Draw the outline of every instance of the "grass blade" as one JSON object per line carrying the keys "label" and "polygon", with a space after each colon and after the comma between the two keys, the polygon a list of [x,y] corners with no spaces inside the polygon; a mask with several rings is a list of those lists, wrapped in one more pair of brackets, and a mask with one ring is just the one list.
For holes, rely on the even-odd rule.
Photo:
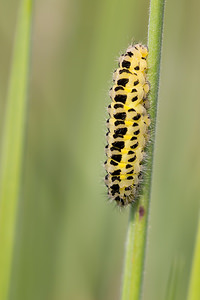
{"label": "grass blade", "polygon": [[153,153],[155,137],[154,135],[155,131],[157,107],[158,89],[159,83],[160,63],[161,55],[162,35],[164,11],[164,0],[151,0],[150,5],[149,30],[148,31],[148,44],[149,50],[148,65],[149,69],[148,73],[148,77],[151,87],[149,97],[151,107],[149,111],[151,118],[151,139],[152,143],[148,146],[147,153],[148,156],[147,167],[142,194],[137,204],[132,206],[130,209],[130,215],[128,227],[125,261],[123,280],[122,293],[121,300],[136,300],[140,299],[143,276],[144,263],[148,221],[150,196],[153,160]]}
{"label": "grass blade", "polygon": [[181,277],[183,273],[183,259],[180,257],[176,257],[172,263],[171,268],[169,273],[167,285],[164,299],[167,300],[174,300],[179,299],[178,295],[181,278]]}
{"label": "grass blade", "polygon": [[2,147],[1,167],[0,190],[0,283],[0,300],[4,300],[8,299],[9,289],[9,285],[11,274],[11,270],[13,253],[15,228],[19,194],[20,188],[20,181],[22,165],[24,139],[26,115],[27,97],[28,74],[30,51],[31,22],[32,14],[32,0],[22,0],[20,6],[17,24],[13,57],[8,94],[4,128]]}
{"label": "grass blade", "polygon": [[194,254],[192,269],[190,277],[190,283],[189,287],[188,300],[199,300],[200,298],[200,217],[199,215],[198,230],[197,228],[196,244]]}

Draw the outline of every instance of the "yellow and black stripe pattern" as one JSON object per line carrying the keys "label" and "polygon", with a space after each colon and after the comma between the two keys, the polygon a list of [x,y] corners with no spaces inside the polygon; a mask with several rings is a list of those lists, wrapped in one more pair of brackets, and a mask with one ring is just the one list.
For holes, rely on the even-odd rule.
{"label": "yellow and black stripe pattern", "polygon": [[115,200],[119,206],[124,206],[134,201],[137,194],[142,174],[142,162],[144,158],[144,149],[148,136],[148,128],[150,121],[146,108],[148,104],[147,97],[149,89],[149,84],[146,77],[148,48],[140,43],[133,46],[129,46],[125,53],[119,57],[119,68],[114,72],[113,77],[114,84],[110,91],[111,103],[108,107],[108,112],[110,117],[107,121],[108,132],[107,133],[107,144],[106,149],[107,160],[105,163],[105,167],[107,174],[105,178],[105,182],[108,188],[108,194],[110,198]]}

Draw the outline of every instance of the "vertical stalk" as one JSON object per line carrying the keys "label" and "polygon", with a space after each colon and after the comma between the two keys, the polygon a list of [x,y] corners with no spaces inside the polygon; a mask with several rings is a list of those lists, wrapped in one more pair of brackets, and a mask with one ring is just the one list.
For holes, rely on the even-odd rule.
{"label": "vertical stalk", "polygon": [[151,119],[151,124],[150,131],[151,141],[146,150],[148,159],[146,165],[146,171],[141,195],[137,203],[130,208],[130,215],[128,227],[126,250],[122,289],[122,293],[121,300],[139,300],[141,296],[144,268],[145,250],[146,246],[148,221],[150,197],[153,160],[153,154],[155,138],[157,104],[159,83],[160,63],[161,55],[162,35],[164,11],[164,0],[151,0],[150,5],[150,10],[148,34],[148,46],[149,50],[148,63],[148,78],[151,87],[149,95],[150,107],[149,112]]}
{"label": "vertical stalk", "polygon": [[189,291],[188,296],[188,300],[199,300],[200,298],[200,217],[199,215],[198,230],[197,228],[196,244],[194,254],[192,269],[190,279]]}
{"label": "vertical stalk", "polygon": [[0,300],[6,300],[9,296],[9,287],[10,283],[13,252],[15,233],[16,218],[18,205],[18,201],[20,189],[20,181],[22,165],[26,115],[27,97],[28,74],[30,53],[31,20],[32,18],[32,0],[22,0],[21,3],[17,23],[15,41],[12,64],[8,94],[4,128],[3,136],[1,164],[0,191]]}

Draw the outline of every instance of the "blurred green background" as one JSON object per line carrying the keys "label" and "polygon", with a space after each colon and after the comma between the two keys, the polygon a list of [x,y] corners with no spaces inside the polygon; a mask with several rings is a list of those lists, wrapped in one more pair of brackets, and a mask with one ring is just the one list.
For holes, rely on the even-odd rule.
{"label": "blurred green background", "polygon": [[[108,91],[112,83],[112,71],[116,68],[118,55],[132,42],[147,42],[147,34],[149,1],[85,0],[41,0],[35,2],[35,8],[32,44],[32,68],[30,76],[30,87],[24,167],[16,235],[15,253],[12,274],[12,287],[10,293],[10,300],[101,300],[119,299],[119,295],[128,215],[128,208],[120,212],[114,205],[108,203],[103,180],[104,173],[103,164],[104,159],[106,107],[109,103]],[[165,15],[157,132],[147,258],[143,300],[161,300],[165,298],[171,272],[174,270],[178,274],[176,300],[185,300],[193,249],[199,208],[200,188],[200,138],[199,64],[200,41],[199,34],[200,22],[199,15],[200,3],[194,0],[167,1]],[[0,1],[0,117],[1,137],[17,13],[19,1],[15,0]]]}

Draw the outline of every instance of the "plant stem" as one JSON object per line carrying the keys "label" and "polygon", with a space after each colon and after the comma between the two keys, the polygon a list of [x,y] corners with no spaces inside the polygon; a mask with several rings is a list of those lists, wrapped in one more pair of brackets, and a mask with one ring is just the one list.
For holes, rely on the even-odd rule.
{"label": "plant stem", "polygon": [[188,300],[199,300],[200,298],[200,215],[199,217],[198,228],[197,230],[196,243],[193,260],[193,264],[190,279],[190,283],[188,296]]}
{"label": "plant stem", "polygon": [[146,165],[146,171],[141,195],[137,203],[130,208],[130,215],[128,227],[127,239],[124,270],[123,278],[122,293],[121,300],[136,300],[140,299],[142,287],[144,268],[145,249],[146,245],[149,208],[153,160],[153,154],[155,138],[155,131],[157,108],[157,103],[159,82],[160,64],[161,55],[162,35],[164,11],[164,0],[151,0],[150,5],[150,10],[148,34],[148,46],[149,50],[148,63],[148,78],[151,87],[149,95],[150,107],[149,112],[151,119],[150,133],[151,141],[146,150],[148,159]]}
{"label": "plant stem", "polygon": [[16,220],[18,205],[18,201],[20,189],[20,179],[21,175],[25,129],[27,98],[28,75],[30,51],[31,21],[32,17],[32,0],[22,0],[18,16],[13,57],[8,94],[4,128],[2,147],[1,167],[0,190],[0,300],[6,300],[9,296],[9,289],[11,274],[15,233]]}

